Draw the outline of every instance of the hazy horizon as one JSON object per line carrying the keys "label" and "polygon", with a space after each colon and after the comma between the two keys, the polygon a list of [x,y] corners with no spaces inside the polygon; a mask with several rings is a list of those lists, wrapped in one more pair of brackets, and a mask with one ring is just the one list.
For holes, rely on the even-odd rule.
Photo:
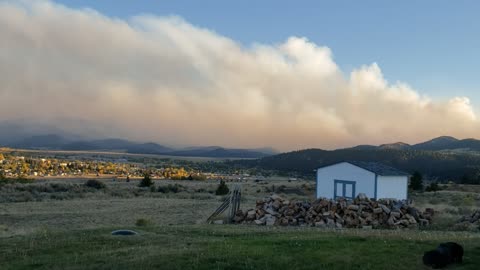
{"label": "hazy horizon", "polygon": [[[442,135],[430,138],[426,140],[409,142],[399,141],[394,141],[377,144],[369,144],[361,143],[334,148],[308,147],[296,149],[281,150],[267,145],[256,147],[234,147],[226,145],[211,145],[200,144],[196,145],[188,144],[167,144],[161,141],[136,140],[127,138],[87,134],[90,136],[81,136],[77,134],[69,133],[51,126],[43,126],[32,123],[28,124],[24,123],[23,124],[4,122],[0,122],[0,129],[10,128],[15,132],[0,134],[0,146],[4,145],[8,147],[17,143],[21,144],[25,140],[29,141],[35,137],[58,136],[62,138],[65,143],[85,141],[110,140],[126,140],[132,142],[141,144],[146,143],[154,143],[176,150],[207,147],[216,147],[232,149],[243,149],[256,150],[280,153],[308,149],[335,150],[360,146],[368,146],[366,145],[379,146],[400,143],[405,143],[409,145],[414,145],[442,137],[452,137],[448,135]],[[479,139],[474,137],[453,137],[458,140],[471,139]]]}
{"label": "hazy horizon", "polygon": [[379,65],[374,62],[354,67],[351,72],[342,70],[333,57],[335,49],[311,41],[309,37],[289,35],[280,43],[253,43],[247,46],[233,39],[197,25],[193,25],[178,15],[140,15],[126,19],[104,15],[92,9],[74,9],[48,1],[2,1],[0,5],[0,34],[2,38],[0,56],[0,121],[33,123],[51,126],[69,133],[92,137],[98,136],[155,142],[168,145],[217,145],[233,148],[247,148],[270,147],[282,151],[310,148],[334,149],[362,144],[378,144],[398,142],[416,143],[444,135],[461,138],[476,137],[480,131],[480,122],[469,97],[457,95],[453,88],[449,98],[430,96],[404,82],[386,80]]}

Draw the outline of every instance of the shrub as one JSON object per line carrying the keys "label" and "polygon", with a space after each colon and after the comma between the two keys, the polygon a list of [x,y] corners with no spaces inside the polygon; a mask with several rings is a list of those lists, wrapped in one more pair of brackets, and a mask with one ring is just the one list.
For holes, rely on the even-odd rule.
{"label": "shrub", "polygon": [[144,174],[144,178],[141,181],[139,185],[139,187],[149,187],[153,185],[153,182],[151,178],[149,173],[145,173],[147,174]]}
{"label": "shrub", "polygon": [[185,188],[181,185],[177,184],[172,185],[170,184],[166,186],[159,186],[157,191],[163,193],[168,193],[172,192],[173,193],[177,193],[183,190]]}
{"label": "shrub", "polygon": [[435,192],[441,190],[441,187],[435,182],[430,183],[426,188],[425,191],[430,192]]}
{"label": "shrub", "polygon": [[472,206],[476,203],[475,202],[474,198],[470,196],[467,196],[463,198],[462,201],[462,205],[465,206]]}
{"label": "shrub", "polygon": [[274,193],[276,192],[276,188],[274,184],[272,184],[271,187],[265,187],[265,192],[270,193]]}
{"label": "shrub", "polygon": [[221,180],[221,181],[215,193],[217,195],[225,195],[229,193],[229,189],[225,182],[226,181]]}
{"label": "shrub", "polygon": [[[51,183],[50,186],[53,190],[55,192],[65,192],[70,191],[70,190],[73,186],[68,184],[62,183]],[[103,184],[102,182],[101,184]]]}
{"label": "shrub", "polygon": [[102,189],[106,188],[106,185],[102,182],[98,180],[90,179],[92,180],[88,180],[85,184],[85,186],[92,188],[98,189]]}
{"label": "shrub", "polygon": [[12,178],[0,177],[0,185],[7,184],[14,184],[18,183],[21,184],[25,184],[34,183],[34,180],[29,178],[22,177]]}
{"label": "shrub", "polygon": [[152,222],[150,220],[142,218],[139,219],[138,218],[135,224],[136,226],[143,227],[147,226],[152,225]]}
{"label": "shrub", "polygon": [[423,188],[423,183],[422,176],[417,170],[412,176],[410,180],[410,183],[409,188],[416,191],[421,191]]}
{"label": "shrub", "polygon": [[434,197],[430,199],[429,198],[428,203],[435,205],[439,204],[444,202],[444,199],[436,197]]}
{"label": "shrub", "polygon": [[71,194],[62,192],[63,193],[54,193],[50,194],[50,199],[57,200],[65,200],[72,199],[75,197]]}

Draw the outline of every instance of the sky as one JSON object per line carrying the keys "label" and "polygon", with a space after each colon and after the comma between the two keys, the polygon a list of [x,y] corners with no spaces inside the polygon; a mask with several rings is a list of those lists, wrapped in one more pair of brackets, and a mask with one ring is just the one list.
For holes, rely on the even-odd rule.
{"label": "sky", "polygon": [[476,16],[480,3],[473,1],[239,1],[66,1],[0,1],[0,86],[0,120],[45,123],[76,134],[109,137],[121,137],[170,145],[219,145],[231,147],[273,147],[282,151],[314,147],[329,149],[360,144],[378,144],[399,141],[414,143],[437,136],[478,137],[480,126],[478,118],[480,103],[476,65],[480,59],[480,17]]}
{"label": "sky", "polygon": [[247,46],[256,43],[274,44],[282,42],[291,35],[306,37],[313,42],[331,48],[336,62],[344,71],[348,72],[361,65],[375,62],[381,66],[385,78],[390,81],[403,81],[431,96],[447,99],[453,93],[469,96],[476,107],[480,107],[480,93],[478,85],[477,65],[480,61],[480,18],[478,14],[480,2],[463,0],[457,1],[434,0],[416,1],[343,1],[281,1],[275,0],[253,1],[224,1],[220,0],[194,1],[187,0],[159,1],[144,0],[128,1],[105,0],[101,1],[88,0],[82,1],[63,0],[58,2],[76,8],[90,7],[110,16],[126,19],[141,14],[152,14],[160,16],[178,15],[194,25],[212,30],[219,34],[233,39]]}

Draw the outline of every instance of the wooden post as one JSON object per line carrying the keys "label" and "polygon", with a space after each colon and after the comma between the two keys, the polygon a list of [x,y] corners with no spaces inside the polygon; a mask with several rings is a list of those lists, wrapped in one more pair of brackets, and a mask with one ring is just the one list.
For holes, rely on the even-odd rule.
{"label": "wooden post", "polygon": [[238,185],[237,183],[224,201],[207,220],[209,222],[213,220],[216,217],[225,211],[230,207],[230,209],[228,217],[228,223],[232,223],[238,210],[240,209],[241,191],[239,183]]}

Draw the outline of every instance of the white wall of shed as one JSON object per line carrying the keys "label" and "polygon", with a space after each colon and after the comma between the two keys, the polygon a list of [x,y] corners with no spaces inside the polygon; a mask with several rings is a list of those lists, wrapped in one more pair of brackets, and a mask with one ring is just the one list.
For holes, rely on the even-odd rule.
{"label": "white wall of shed", "polygon": [[374,198],[375,182],[375,174],[372,172],[346,162],[342,162],[329,166],[321,168],[317,170],[317,181],[316,190],[317,198],[334,198],[334,180],[356,181],[355,193],[354,196],[356,196],[360,193],[365,193],[369,198]]}
{"label": "white wall of shed", "polygon": [[390,198],[402,200],[407,199],[408,176],[378,176],[377,183],[377,198]]}

